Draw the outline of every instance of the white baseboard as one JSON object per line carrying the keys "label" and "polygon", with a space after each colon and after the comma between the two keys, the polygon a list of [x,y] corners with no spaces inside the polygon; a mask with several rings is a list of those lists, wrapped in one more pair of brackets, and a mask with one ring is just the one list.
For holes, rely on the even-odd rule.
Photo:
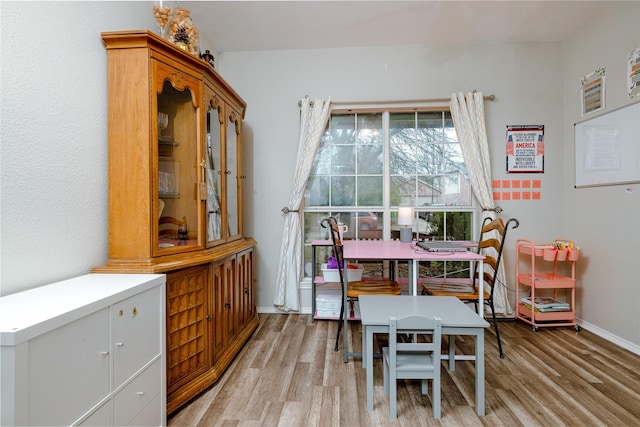
{"label": "white baseboard", "polygon": [[640,346],[617,336],[613,334],[594,325],[577,318],[577,322],[582,328],[591,332],[601,337],[606,340],[611,342],[637,355],[640,355]]}
{"label": "white baseboard", "polygon": [[269,307],[256,307],[256,309],[258,313],[274,314],[311,314],[311,307],[301,307],[300,311],[291,312],[293,311],[288,312],[286,311],[280,310],[273,306]]}

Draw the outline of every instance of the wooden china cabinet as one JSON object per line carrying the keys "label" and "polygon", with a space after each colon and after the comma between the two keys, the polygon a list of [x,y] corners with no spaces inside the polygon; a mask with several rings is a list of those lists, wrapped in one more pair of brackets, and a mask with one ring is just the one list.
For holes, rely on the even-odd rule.
{"label": "wooden china cabinet", "polygon": [[259,321],[253,298],[255,240],[243,235],[242,205],[242,123],[247,105],[209,64],[149,31],[102,32],[108,58],[109,258],[106,264],[92,271],[104,273],[166,273],[167,329],[167,414],[173,412],[218,379],[258,325]]}

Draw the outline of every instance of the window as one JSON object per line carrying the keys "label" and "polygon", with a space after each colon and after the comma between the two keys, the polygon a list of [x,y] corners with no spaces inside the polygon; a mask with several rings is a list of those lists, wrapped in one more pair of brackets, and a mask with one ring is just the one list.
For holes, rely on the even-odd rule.
{"label": "window", "polygon": [[[327,231],[320,226],[321,220],[329,215],[335,216],[348,227],[345,239],[385,239],[398,238],[397,209],[403,206],[415,207],[416,219],[413,230],[420,238],[437,239],[471,240],[473,236],[472,224],[474,206],[471,188],[461,151],[449,111],[380,111],[370,112],[333,112],[326,129],[310,175],[305,194],[304,222],[305,244],[305,274],[311,276],[311,241],[328,237]],[[437,263],[428,274],[449,274],[460,266]]]}

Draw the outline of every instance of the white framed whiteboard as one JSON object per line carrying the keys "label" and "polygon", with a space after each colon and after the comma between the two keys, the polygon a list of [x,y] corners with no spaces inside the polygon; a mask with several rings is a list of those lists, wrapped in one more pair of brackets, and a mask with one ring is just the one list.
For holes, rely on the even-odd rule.
{"label": "white framed whiteboard", "polygon": [[640,183],[640,101],[575,124],[574,129],[575,151],[575,188],[584,187]]}

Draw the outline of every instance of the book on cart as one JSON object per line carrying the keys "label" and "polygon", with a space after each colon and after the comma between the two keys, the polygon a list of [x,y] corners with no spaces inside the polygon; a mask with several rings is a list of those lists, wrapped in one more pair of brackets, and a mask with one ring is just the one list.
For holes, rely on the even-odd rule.
{"label": "book on cart", "polygon": [[[561,301],[548,297],[535,297],[533,306],[536,312],[542,312],[569,311],[570,307],[569,303]],[[525,298],[521,298],[521,302],[524,304],[527,309],[531,310],[531,298],[526,296]]]}

